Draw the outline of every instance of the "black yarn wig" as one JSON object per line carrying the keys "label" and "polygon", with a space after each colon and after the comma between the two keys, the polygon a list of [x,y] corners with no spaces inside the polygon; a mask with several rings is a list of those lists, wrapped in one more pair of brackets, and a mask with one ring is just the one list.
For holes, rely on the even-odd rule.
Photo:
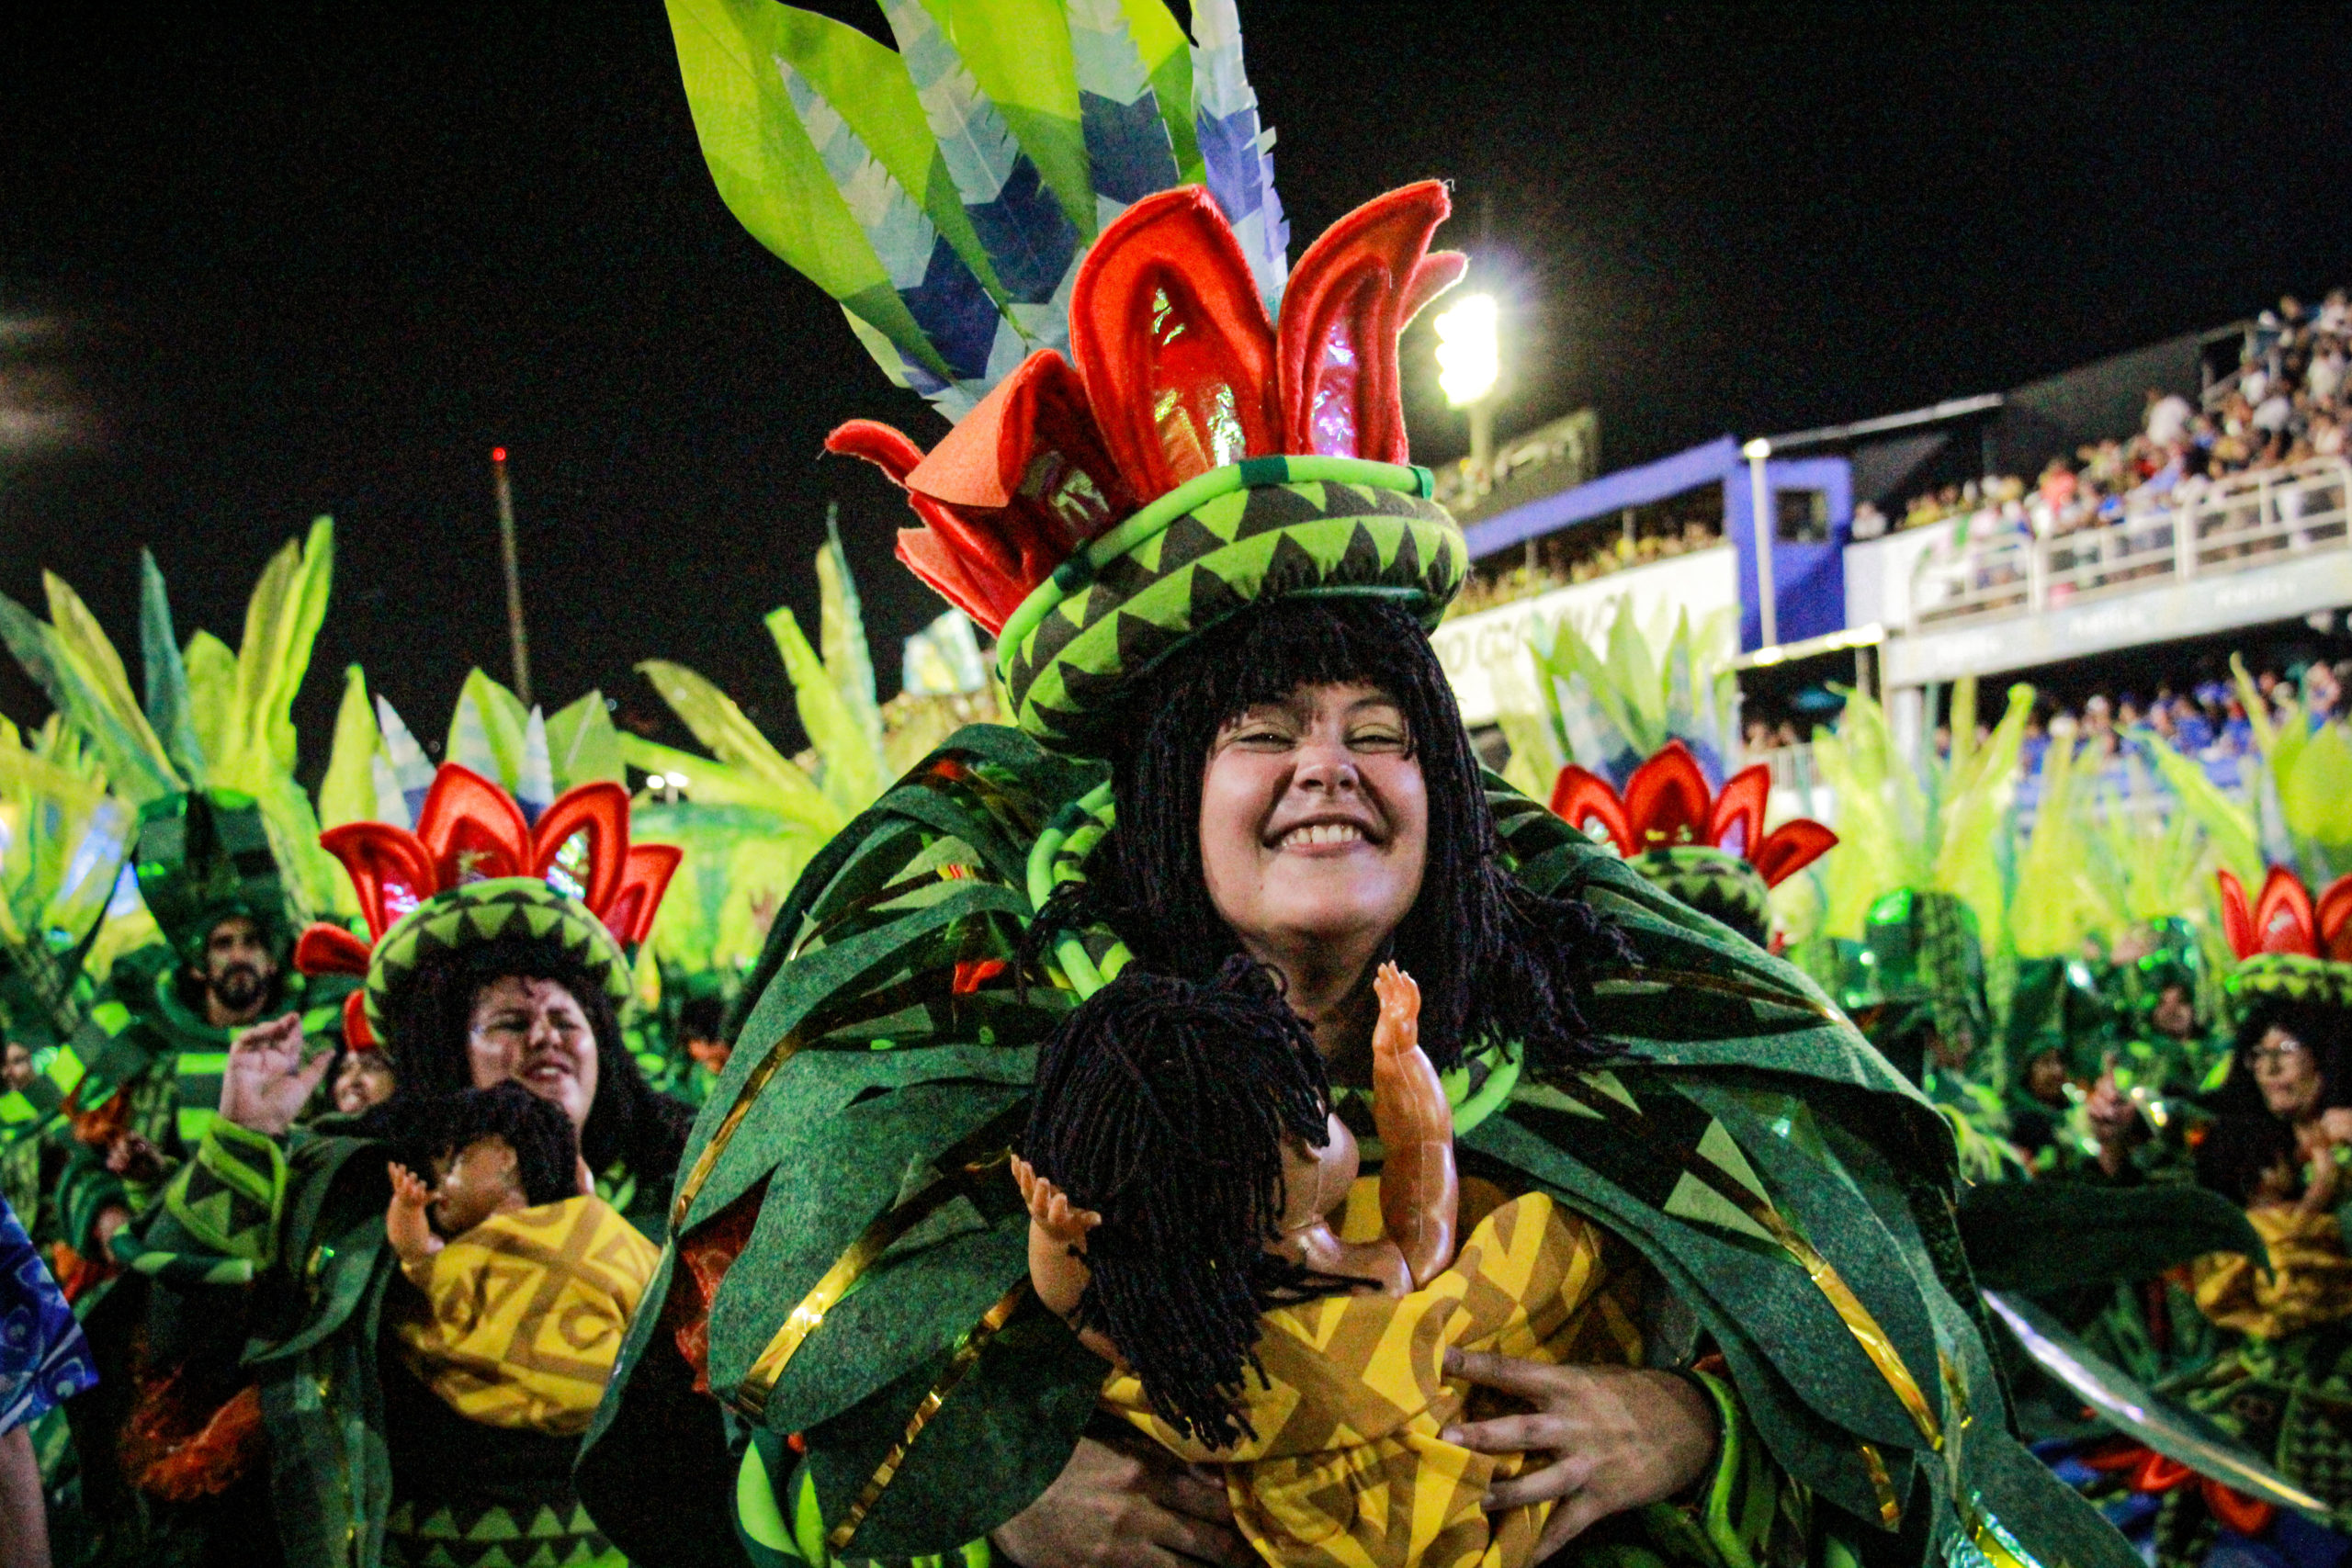
{"label": "black yarn wig", "polygon": [[1441,1071],[1456,1065],[1468,1043],[1520,1041],[1536,1064],[1575,1066],[1603,1056],[1581,1010],[1597,966],[1626,957],[1623,937],[1581,898],[1539,896],[1504,871],[1479,765],[1436,654],[1414,616],[1386,599],[1334,596],[1284,598],[1259,604],[1186,647],[1140,682],[1131,705],[1133,743],[1112,759],[1117,825],[1089,861],[1087,883],[1070,885],[1032,927],[1032,942],[1045,942],[1049,928],[1100,919],[1110,926],[1149,969],[1204,982],[1240,948],[1208,897],[1197,837],[1205,766],[1219,728],[1256,705],[1284,700],[1303,686],[1358,682],[1380,687],[1399,704],[1424,777],[1429,811],[1427,863],[1421,892],[1394,936],[1390,956],[1420,985],[1423,1046]]}
{"label": "black yarn wig", "polygon": [[598,1086],[579,1145],[592,1171],[601,1173],[625,1161],[641,1190],[666,1190],[679,1163],[693,1119],[689,1108],[655,1091],[646,1081],[624,1039],[615,1010],[601,983],[551,941],[502,938],[435,954],[422,962],[391,1021],[388,1052],[398,1085],[391,1099],[377,1109],[389,1127],[409,1126],[411,1113],[402,1102],[412,1096],[447,1096],[472,1089],[469,1044],[473,1004],[485,986],[507,976],[553,981],[563,986],[579,1003],[598,1047]]}
{"label": "black yarn wig", "polygon": [[434,1100],[425,1114],[424,1144],[434,1159],[451,1155],[487,1136],[503,1138],[516,1153],[518,1176],[526,1204],[534,1207],[579,1196],[577,1136],[562,1109],[511,1080],[485,1089],[469,1089]]}
{"label": "black yarn wig", "polygon": [[1214,1448],[1254,1435],[1238,1404],[1265,1306],[1349,1288],[1356,1282],[1320,1275],[1269,1253],[1285,1204],[1282,1140],[1288,1134],[1318,1149],[1328,1144],[1330,1088],[1311,1032],[1282,998],[1270,973],[1246,957],[1232,958],[1205,984],[1129,968],[1070,1013],[1043,1048],[1024,1149],[1027,1158],[1077,1204],[1103,1215],[1084,1247],[1091,1276],[1076,1313],[1079,1326],[1100,1328],[1136,1373],[1153,1409],[1173,1427]]}

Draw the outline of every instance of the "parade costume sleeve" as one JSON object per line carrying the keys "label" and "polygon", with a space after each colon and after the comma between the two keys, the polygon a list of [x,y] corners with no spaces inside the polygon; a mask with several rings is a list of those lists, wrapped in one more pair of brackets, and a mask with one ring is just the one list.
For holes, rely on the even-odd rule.
{"label": "parade costume sleeve", "polygon": [[[781,911],[754,987],[762,993],[689,1145],[664,1258],[584,1450],[579,1480],[593,1508],[626,1507],[631,1461],[659,1450],[659,1427],[641,1414],[699,1373],[747,1427],[768,1545],[887,1558],[957,1550],[1026,1506],[1057,1473],[1094,1404],[1102,1366],[1027,1298],[1024,1212],[1001,1161],[1024,1114],[1036,1043],[1067,1008],[1069,993],[1032,986],[1023,1000],[1003,966],[1037,892],[1034,861],[1082,855],[1109,825],[1078,798],[1100,779],[1001,728],[961,731],[826,849]],[[1612,1070],[1540,1071],[1506,1048],[1484,1053],[1456,1113],[1466,1171],[1546,1194],[1620,1239],[1690,1307],[1722,1359],[1745,1424],[1775,1476],[1750,1515],[1798,1514],[1800,1495],[1830,1505],[1815,1533],[1894,1531],[1919,1507],[1943,1553],[2128,1568],[2119,1537],[2013,1440],[1951,1213],[1947,1126],[1803,976],[1659,892],[1538,806],[1496,784],[1492,797],[1510,860],[1532,886],[1586,897],[1620,924],[1642,963],[1600,983],[1589,1017],[1628,1054]],[[1098,931],[1061,959],[1115,966],[1116,942]],[[711,1262],[701,1237],[734,1235]]]}
{"label": "parade costume sleeve", "polygon": [[216,1118],[190,1162],[172,1179],[161,1201],[125,1231],[116,1248],[133,1269],[185,1293],[187,1302],[250,1312],[254,1333],[243,1360],[258,1382],[262,1420],[270,1434],[273,1506],[288,1561],[376,1563],[391,1497],[390,1455],[373,1420],[378,1401],[376,1350],[385,1283],[397,1269],[380,1222],[390,1193],[379,1145],[335,1132],[338,1122],[272,1139]]}
{"label": "parade costume sleeve", "polygon": [[28,1424],[67,1399],[95,1385],[98,1378],[80,1325],[12,1208],[0,1201],[0,1434]]}

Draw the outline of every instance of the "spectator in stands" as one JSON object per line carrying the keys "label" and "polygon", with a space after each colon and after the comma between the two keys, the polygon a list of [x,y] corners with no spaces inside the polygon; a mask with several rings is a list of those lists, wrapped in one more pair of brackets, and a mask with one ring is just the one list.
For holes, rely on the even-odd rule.
{"label": "spectator in stands", "polygon": [[1856,542],[1882,537],[1888,530],[1888,520],[1879,508],[1870,502],[1864,502],[1855,508],[1851,525],[1851,536]]}
{"label": "spectator in stands", "polygon": [[2146,392],[2146,410],[2143,422],[2143,432],[2150,443],[2158,448],[2168,448],[2184,437],[2195,411],[2187,400],[2177,393],[2167,393],[2157,388],[2149,388]]}

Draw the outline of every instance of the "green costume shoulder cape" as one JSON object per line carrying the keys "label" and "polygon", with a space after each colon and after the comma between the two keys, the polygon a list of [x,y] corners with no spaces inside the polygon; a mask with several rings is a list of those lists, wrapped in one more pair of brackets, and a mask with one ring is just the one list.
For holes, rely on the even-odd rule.
{"label": "green costume shoulder cape", "polygon": [[[961,730],[847,829],[811,865],[775,921],[732,1059],[700,1114],[672,1208],[673,1235],[582,1456],[580,1492],[618,1545],[659,1540],[663,1503],[641,1480],[664,1441],[660,1414],[684,1379],[672,1295],[691,1290],[679,1252],[716,1218],[751,1228],[708,1305],[708,1379],[746,1437],[741,1524],[752,1545],[800,1556],[897,1557],[956,1551],[1027,1506],[1058,1472],[1093,1406],[1105,1367],[1025,1295],[1027,1220],[1002,1158],[1024,1118],[1038,1043],[1073,1001],[1072,990],[1014,985],[1014,943],[1040,899],[1109,829],[1098,771],[1055,758],[1012,729]],[[2012,1438],[1951,1214],[1951,1138],[1943,1122],[1803,975],[1676,902],[1533,803],[1494,782],[1491,796],[1510,862],[1530,886],[1588,897],[1626,932],[1641,964],[1601,981],[1591,1021],[1626,1055],[1611,1070],[1551,1074],[1493,1048],[1453,1083],[1465,1168],[1555,1195],[1635,1247],[1722,1351],[1746,1419],[1780,1470],[1851,1521],[1828,1528],[1861,1549],[1879,1529],[1961,1562],[2128,1565],[2129,1548]],[[1108,931],[1062,946],[1062,973],[1121,960]],[[1746,1545],[1710,1519],[1711,1556],[1746,1568]]]}

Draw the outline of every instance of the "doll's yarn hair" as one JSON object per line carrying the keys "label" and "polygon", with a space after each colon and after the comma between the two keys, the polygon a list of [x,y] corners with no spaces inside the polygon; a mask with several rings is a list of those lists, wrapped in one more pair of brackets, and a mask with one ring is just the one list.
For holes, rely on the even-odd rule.
{"label": "doll's yarn hair", "polygon": [[1101,1329],[1138,1378],[1152,1409],[1179,1432],[1216,1448],[1255,1435],[1239,1405],[1265,1306],[1352,1287],[1268,1254],[1283,1210],[1283,1135],[1290,1134],[1318,1148],[1327,1145],[1330,1087],[1313,1037],[1260,964],[1236,956],[1204,984],[1130,966],[1066,1017],[1044,1046],[1023,1152],[1075,1204],[1103,1215],[1084,1244],[1091,1279],[1076,1311],[1079,1327]]}
{"label": "doll's yarn hair", "polygon": [[435,1098],[427,1112],[420,1143],[431,1158],[452,1155],[483,1137],[502,1137],[517,1154],[517,1174],[526,1204],[534,1207],[580,1196],[578,1138],[562,1108],[534,1094],[515,1081],[507,1080],[487,1089],[469,1089]]}

